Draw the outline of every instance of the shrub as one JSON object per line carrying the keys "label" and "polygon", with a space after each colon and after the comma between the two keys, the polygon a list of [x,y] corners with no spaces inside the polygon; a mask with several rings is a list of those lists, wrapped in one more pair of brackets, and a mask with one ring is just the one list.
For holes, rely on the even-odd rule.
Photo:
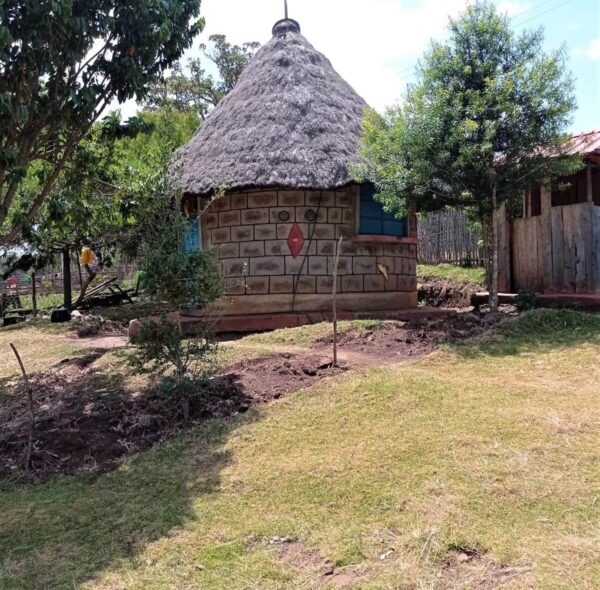
{"label": "shrub", "polygon": [[149,320],[143,321],[139,334],[136,338],[137,354],[132,358],[132,362],[140,371],[156,373],[164,377],[160,389],[166,394],[175,396],[180,402],[185,422],[189,419],[190,400],[199,390],[207,379],[215,371],[217,346],[211,331],[204,327],[199,329],[194,338],[186,338],[177,322],[162,315],[159,322]]}
{"label": "shrub", "polygon": [[522,312],[527,311],[534,310],[537,306],[537,298],[534,292],[529,290],[521,290],[518,294],[516,300],[516,306],[518,310]]}

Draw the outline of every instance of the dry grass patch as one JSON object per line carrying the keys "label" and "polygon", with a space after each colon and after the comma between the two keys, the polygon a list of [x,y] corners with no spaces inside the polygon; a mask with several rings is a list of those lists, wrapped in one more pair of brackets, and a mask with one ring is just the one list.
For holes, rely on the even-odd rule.
{"label": "dry grass patch", "polygon": [[[327,587],[321,563],[332,564],[336,572],[353,572],[347,587],[423,589],[594,589],[600,587],[600,465],[598,423],[600,416],[596,370],[600,348],[600,325],[592,315],[536,312],[499,331],[497,338],[446,349],[407,367],[363,370],[339,376],[238,419],[209,422],[155,449],[138,455],[117,471],[94,478],[80,476],[56,479],[38,486],[5,485],[0,492],[0,588],[76,588],[90,590],[189,588],[212,590],[252,588],[277,589]],[[304,566],[287,558],[281,547],[263,541],[277,537],[291,539],[306,558]]]}

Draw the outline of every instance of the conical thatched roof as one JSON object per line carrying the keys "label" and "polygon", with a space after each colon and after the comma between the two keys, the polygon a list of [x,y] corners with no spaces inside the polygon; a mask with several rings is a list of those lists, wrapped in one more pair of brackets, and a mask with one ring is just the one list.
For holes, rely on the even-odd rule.
{"label": "conical thatched roof", "polygon": [[214,110],[177,157],[183,192],[204,195],[218,189],[228,190],[259,187],[276,187],[325,189],[343,186],[351,182],[347,166],[354,158],[360,141],[362,117],[367,104],[336,72],[327,58],[315,50],[301,33],[297,22],[287,18],[274,26],[272,40],[260,49],[245,69],[234,89]]}

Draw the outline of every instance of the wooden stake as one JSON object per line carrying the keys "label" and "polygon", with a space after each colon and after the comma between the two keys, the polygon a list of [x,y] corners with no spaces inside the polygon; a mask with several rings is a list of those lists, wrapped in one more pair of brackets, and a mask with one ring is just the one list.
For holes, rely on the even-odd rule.
{"label": "wooden stake", "polygon": [[30,418],[28,432],[28,441],[24,463],[26,471],[28,471],[31,465],[31,459],[33,444],[35,416],[33,394],[27,373],[21,358],[16,348],[13,343],[9,343],[12,349],[20,367],[26,387],[28,397]]}
{"label": "wooden stake", "polygon": [[333,273],[332,303],[333,336],[333,360],[332,367],[338,367],[337,350],[337,308],[336,304],[337,286],[337,281],[339,257],[343,236],[340,236],[340,238],[336,245]]}
{"label": "wooden stake", "polygon": [[34,318],[37,317],[37,301],[36,278],[36,273],[32,271],[31,275],[32,285],[32,314]]}

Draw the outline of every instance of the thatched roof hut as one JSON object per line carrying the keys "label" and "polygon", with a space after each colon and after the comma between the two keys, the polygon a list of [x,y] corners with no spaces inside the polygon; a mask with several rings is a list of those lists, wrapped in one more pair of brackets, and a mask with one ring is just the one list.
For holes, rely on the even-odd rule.
{"label": "thatched roof hut", "polygon": [[349,184],[348,164],[355,156],[360,139],[362,118],[367,104],[334,69],[328,59],[316,50],[301,33],[299,23],[290,19],[278,22],[273,28],[273,38],[257,52],[246,68],[232,92],[217,106],[182,152],[183,163],[182,186],[186,193],[205,195],[222,187],[230,190],[260,187],[276,187],[318,189],[329,189]]}
{"label": "thatched roof hut", "polygon": [[[187,202],[186,211],[203,211],[197,219],[194,214],[186,248],[214,250],[227,287],[222,309],[225,315],[278,316],[277,322],[300,322],[331,309],[334,251],[340,236],[344,237],[337,284],[339,309],[351,313],[387,313],[416,306],[416,225],[412,216],[407,220],[396,220],[373,199],[374,187],[353,182],[348,170],[360,143],[365,102],[335,71],[329,61],[302,36],[298,22],[286,19],[275,24],[272,38],[251,60],[232,92],[214,109],[190,142],[178,152],[176,172]],[[234,320],[230,329],[256,328],[256,322],[245,319]]]}

